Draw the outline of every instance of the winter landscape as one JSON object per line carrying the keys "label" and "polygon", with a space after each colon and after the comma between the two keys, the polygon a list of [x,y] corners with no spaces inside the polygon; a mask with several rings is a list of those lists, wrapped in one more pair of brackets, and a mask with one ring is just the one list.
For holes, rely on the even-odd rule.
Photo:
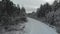
{"label": "winter landscape", "polygon": [[60,0],[0,0],[0,34],[60,34]]}

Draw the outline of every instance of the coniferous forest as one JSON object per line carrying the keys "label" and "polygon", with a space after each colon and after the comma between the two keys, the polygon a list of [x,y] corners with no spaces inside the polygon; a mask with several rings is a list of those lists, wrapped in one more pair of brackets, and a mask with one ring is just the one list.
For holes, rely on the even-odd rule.
{"label": "coniferous forest", "polygon": [[[38,7],[36,12],[28,13],[28,16],[37,19],[37,20],[40,20],[44,22],[48,22],[50,24],[51,22],[53,26],[53,23],[55,23],[55,25],[57,24],[55,22],[54,20],[58,20],[56,18],[59,13],[57,14],[57,12],[59,12],[59,9],[60,9],[60,2],[54,1],[52,5],[50,5],[49,3],[46,3],[42,5],[41,3],[41,6],[39,8]],[[42,19],[42,20],[41,19]],[[43,20],[44,20],[44,21]]]}
{"label": "coniferous forest", "polygon": [[26,12],[24,7],[20,8],[20,6],[19,5],[15,6],[17,5],[12,2],[13,1],[7,0],[3,0],[1,1],[0,2],[0,25],[9,25],[18,24],[20,20],[21,21],[27,22],[26,21]]}
{"label": "coniferous forest", "polygon": [[60,33],[60,0],[58,3],[58,0],[55,0],[53,3],[53,4],[46,3],[42,5],[42,3],[39,8],[38,7],[36,12],[28,13],[28,16],[37,20],[44,22],[46,24],[50,24],[48,25],[55,26],[57,29],[58,33]]}
{"label": "coniferous forest", "polygon": [[[19,4],[15,4],[11,0],[2,0],[0,1],[0,34],[11,34],[12,33],[12,34],[26,34],[27,33],[28,34],[28,33],[31,34],[32,33],[33,34],[34,32],[37,33],[38,32],[38,33],[44,33],[45,34],[45,33],[48,33],[47,31],[51,32],[50,30],[52,30],[53,33],[57,33],[58,32],[58,33],[60,33],[60,2],[54,1],[53,4],[50,5],[49,3],[42,4],[40,5],[41,6],[36,9],[36,12],[34,11],[32,13],[27,13],[26,10],[30,10],[30,11],[33,10],[32,8],[28,8],[28,7],[26,7],[27,5],[26,6],[22,6],[22,9]],[[57,32],[55,30],[53,30],[54,27],[56,27]],[[30,5],[27,2],[28,6]],[[28,9],[25,9],[25,8],[28,8]],[[33,7],[32,5],[31,7]],[[40,26],[42,26],[40,27]],[[29,31],[29,30],[31,30]],[[46,30],[46,32],[45,31]],[[22,4],[23,4],[23,3]],[[35,4],[35,3],[34,3]],[[35,10],[35,9],[34,9]],[[51,28],[50,28],[51,27]],[[41,29],[40,29],[41,28]],[[47,28],[48,28],[48,29]],[[40,32],[41,31],[41,32]],[[49,34],[50,34],[50,33]]]}

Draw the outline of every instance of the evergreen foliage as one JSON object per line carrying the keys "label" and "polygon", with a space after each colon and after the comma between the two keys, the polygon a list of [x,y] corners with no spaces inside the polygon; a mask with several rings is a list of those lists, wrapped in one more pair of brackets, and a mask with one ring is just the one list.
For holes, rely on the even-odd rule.
{"label": "evergreen foliage", "polygon": [[48,12],[52,10],[51,6],[47,3],[43,5],[41,5],[41,7],[37,9],[37,16],[42,17],[44,17]]}
{"label": "evergreen foliage", "polygon": [[[15,5],[12,1],[9,0],[2,0],[2,1],[0,1],[0,23],[1,25],[9,25],[10,24],[11,25],[11,24],[15,24],[18,23],[18,22],[15,21],[22,21],[20,20],[21,19],[21,14],[23,15],[23,14],[25,15],[24,13],[27,13],[25,12],[25,8],[22,8],[21,10],[18,4],[17,7]],[[26,18],[25,16],[22,16],[23,19],[24,17]],[[23,13],[24,10],[24,13]],[[19,16],[19,19],[18,19]],[[22,13],[20,14],[20,13]]]}

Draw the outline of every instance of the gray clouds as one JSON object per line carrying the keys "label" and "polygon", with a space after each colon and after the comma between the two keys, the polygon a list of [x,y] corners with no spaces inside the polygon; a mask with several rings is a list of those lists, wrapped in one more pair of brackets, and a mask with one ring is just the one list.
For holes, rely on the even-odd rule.
{"label": "gray clouds", "polygon": [[[26,8],[27,12],[31,11],[35,11],[33,10],[37,8],[40,7],[41,4],[45,4],[46,2],[50,2],[48,3],[52,4],[54,0],[12,0],[15,4],[19,4],[21,7],[22,5]],[[31,10],[28,10],[29,9]]]}

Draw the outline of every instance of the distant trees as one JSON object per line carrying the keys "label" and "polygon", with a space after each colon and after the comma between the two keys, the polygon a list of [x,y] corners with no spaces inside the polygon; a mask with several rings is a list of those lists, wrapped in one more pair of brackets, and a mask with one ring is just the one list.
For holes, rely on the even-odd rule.
{"label": "distant trees", "polygon": [[47,3],[43,5],[41,5],[41,7],[37,9],[37,16],[42,17],[44,17],[48,12],[52,10],[51,6]]}
{"label": "distant trees", "polygon": [[[41,18],[44,17],[46,21],[47,21],[49,24],[54,25],[54,24],[57,24],[55,23],[56,15],[58,15],[59,13],[57,14],[56,12],[58,11],[59,12],[58,9],[60,9],[60,1],[59,2],[55,0],[52,5],[50,5],[47,3],[46,4],[42,5],[39,8],[37,8],[37,12],[36,13],[37,13],[37,17]],[[57,11],[56,10],[57,10]],[[56,14],[56,15],[55,14]]]}
{"label": "distant trees", "polygon": [[[59,24],[60,26],[59,22],[60,24],[60,18],[59,20],[60,15],[59,17],[60,13],[59,10],[60,12],[60,0],[59,2],[56,0],[53,2],[54,3],[50,5],[49,3],[44,3],[46,4],[42,5],[38,8],[37,9],[36,13],[35,14],[33,13],[29,13],[28,16],[34,18],[42,21],[50,24],[50,25],[54,25]],[[30,15],[31,16],[29,16],[29,15]],[[33,17],[33,15],[34,15],[34,16]]]}
{"label": "distant trees", "polygon": [[48,4],[50,3],[46,3],[46,4],[39,6],[41,7],[37,9],[37,16],[39,17],[43,17],[48,13],[52,11],[56,11],[59,7],[60,9],[60,2],[56,1],[53,1],[55,2],[51,5]]}

